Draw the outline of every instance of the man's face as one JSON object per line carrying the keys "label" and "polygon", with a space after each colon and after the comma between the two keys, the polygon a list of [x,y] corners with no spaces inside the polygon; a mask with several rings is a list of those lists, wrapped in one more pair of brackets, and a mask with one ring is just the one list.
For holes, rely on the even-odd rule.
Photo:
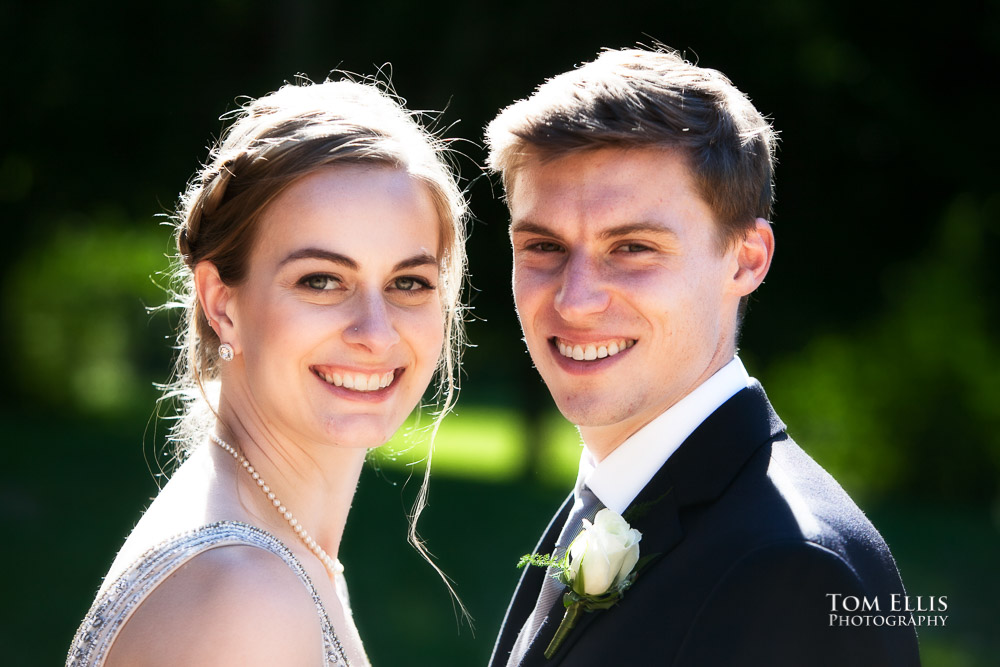
{"label": "man's face", "polygon": [[660,149],[607,149],[574,154],[552,161],[529,160],[514,174],[509,201],[514,258],[513,287],[517,310],[531,357],[563,415],[579,427],[587,446],[600,459],[722,367],[734,354],[735,318],[741,291],[734,277],[740,272],[738,247],[720,251],[713,213],[697,193],[684,157],[678,152]]}

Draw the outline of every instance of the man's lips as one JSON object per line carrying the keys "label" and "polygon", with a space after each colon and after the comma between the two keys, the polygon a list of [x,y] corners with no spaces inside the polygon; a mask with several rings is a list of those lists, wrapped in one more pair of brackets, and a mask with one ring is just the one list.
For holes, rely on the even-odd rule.
{"label": "man's lips", "polygon": [[625,337],[617,337],[594,341],[578,342],[559,337],[552,337],[551,341],[561,356],[578,361],[592,361],[616,355],[638,343],[636,339]]}

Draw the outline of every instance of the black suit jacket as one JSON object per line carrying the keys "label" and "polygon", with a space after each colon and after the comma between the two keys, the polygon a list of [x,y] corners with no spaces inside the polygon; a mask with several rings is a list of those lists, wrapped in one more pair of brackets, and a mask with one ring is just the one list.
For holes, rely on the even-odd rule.
{"label": "black suit jacket", "polygon": [[[555,603],[521,664],[530,667],[556,665],[669,665],[677,667],[845,665],[886,667],[920,665],[913,626],[839,625],[839,616],[853,616],[827,594],[865,598],[880,610],[858,611],[853,615],[893,617],[910,615],[890,612],[894,593],[901,602],[905,593],[894,561],[883,539],[839,484],[789,438],[759,383],[737,393],[699,426],[633,501],[623,516],[642,533],[641,556],[656,554],[616,607],[584,614],[551,661],[542,656],[564,613],[561,599]],[[490,664],[504,666],[519,631],[533,607],[546,571],[532,566],[525,570],[509,607]],[[570,497],[555,516],[535,550],[549,554],[573,502]]]}

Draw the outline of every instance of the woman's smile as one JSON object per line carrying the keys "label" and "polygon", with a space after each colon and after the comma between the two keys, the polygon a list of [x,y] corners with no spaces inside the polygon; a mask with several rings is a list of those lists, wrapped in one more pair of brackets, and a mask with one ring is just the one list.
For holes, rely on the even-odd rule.
{"label": "woman's smile", "polygon": [[316,377],[323,382],[334,395],[345,399],[375,402],[384,401],[394,392],[398,385],[398,381],[405,372],[405,367],[400,367],[384,372],[378,371],[372,372],[344,370],[340,367],[328,366],[312,366],[311,370]]}

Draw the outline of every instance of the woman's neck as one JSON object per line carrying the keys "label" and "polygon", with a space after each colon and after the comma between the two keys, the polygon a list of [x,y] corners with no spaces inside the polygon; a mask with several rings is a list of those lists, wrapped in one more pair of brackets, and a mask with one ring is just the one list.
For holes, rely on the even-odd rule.
{"label": "woman's neck", "polygon": [[[327,443],[305,442],[287,437],[232,408],[221,401],[219,412],[220,417],[217,435],[245,456],[264,482],[298,522],[331,557],[336,558],[367,449],[342,447]],[[287,519],[280,514],[252,477],[241,470],[236,481],[240,502],[256,518],[281,534],[295,534]]]}

